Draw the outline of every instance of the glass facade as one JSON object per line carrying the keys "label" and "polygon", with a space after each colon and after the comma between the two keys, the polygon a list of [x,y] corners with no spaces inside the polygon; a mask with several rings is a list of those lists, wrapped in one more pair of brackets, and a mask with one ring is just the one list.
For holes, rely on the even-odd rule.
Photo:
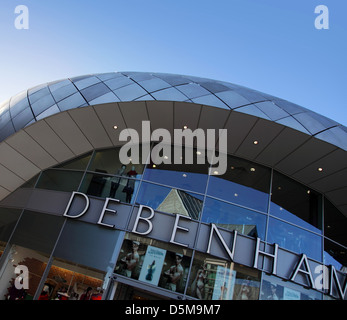
{"label": "glass facade", "polygon": [[234,110],[276,122],[317,137],[322,140],[333,143],[346,151],[346,139],[347,131],[345,127],[325,117],[293,103],[273,96],[230,83],[197,77],[172,74],[136,72],[113,72],[115,73],[96,74],[88,75],[47,83],[22,92],[0,105],[0,141],[33,122],[59,112],[85,106],[111,102],[149,100],[183,101],[216,107],[229,110]]}
{"label": "glass facade", "polygon": [[[85,294],[96,299],[100,298],[108,282],[107,277],[116,273],[122,280],[122,286],[146,285],[153,292],[167,298],[174,292],[190,299],[218,300],[253,299],[322,299],[322,293],[288,282],[254,269],[198,251],[151,238],[109,229],[79,221],[66,220],[62,217],[47,215],[35,212],[1,208],[0,233],[0,270],[1,274],[0,289],[5,299],[46,299],[79,299]],[[257,237],[268,243],[276,243],[282,248],[299,254],[303,253],[318,263],[331,264],[339,271],[346,272],[346,238],[344,234],[347,219],[323,196],[274,170],[249,161],[229,156],[227,172],[221,176],[208,176],[208,165],[156,165],[152,163],[122,166],[118,157],[119,148],[97,150],[43,172],[22,187],[71,192],[79,191],[95,198],[114,197],[126,205],[146,205],[162,213],[186,215],[198,224],[214,223],[222,230],[235,230],[239,233],[252,238]],[[35,279],[29,292],[18,292],[13,287],[13,274],[16,261],[35,267]],[[117,291],[117,297],[123,295]]]}

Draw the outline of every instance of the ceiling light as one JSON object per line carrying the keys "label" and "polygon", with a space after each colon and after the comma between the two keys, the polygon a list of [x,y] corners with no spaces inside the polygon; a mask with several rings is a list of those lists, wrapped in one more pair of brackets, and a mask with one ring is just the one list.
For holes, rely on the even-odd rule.
{"label": "ceiling light", "polygon": [[154,168],[156,168],[156,165],[154,164],[151,166]]}
{"label": "ceiling light", "polygon": [[320,167],[319,166],[318,171],[322,172],[323,170],[324,169]]}
{"label": "ceiling light", "polygon": [[185,125],[184,124],[183,129],[187,129],[188,127],[189,126]]}
{"label": "ceiling light", "polygon": [[253,140],[253,144],[257,145],[259,143],[256,139],[254,142]]}
{"label": "ceiling light", "polygon": [[251,172],[255,172],[257,170],[253,167],[251,168],[250,169]]}
{"label": "ceiling light", "polygon": [[197,151],[196,153],[197,155],[201,155],[201,151]]}
{"label": "ceiling light", "polygon": [[311,191],[309,190],[307,190],[307,194],[310,194]]}
{"label": "ceiling light", "polygon": [[220,173],[217,171],[212,172],[216,175],[218,175]]}
{"label": "ceiling light", "polygon": [[183,174],[183,177],[187,177],[187,174]]}
{"label": "ceiling light", "polygon": [[119,128],[117,127],[119,126],[115,125],[112,127],[116,130]]}

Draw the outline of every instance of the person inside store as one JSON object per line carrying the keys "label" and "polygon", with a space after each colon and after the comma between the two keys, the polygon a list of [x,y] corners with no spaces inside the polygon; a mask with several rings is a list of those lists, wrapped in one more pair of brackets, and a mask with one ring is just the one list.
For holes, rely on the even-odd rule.
{"label": "person inside store", "polygon": [[86,290],[81,296],[80,300],[90,300],[93,292],[91,287],[88,287]]}

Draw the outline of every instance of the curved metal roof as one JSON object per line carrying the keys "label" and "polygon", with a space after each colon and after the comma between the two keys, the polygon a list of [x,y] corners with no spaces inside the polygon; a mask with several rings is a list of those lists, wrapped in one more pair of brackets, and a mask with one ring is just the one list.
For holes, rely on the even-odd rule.
{"label": "curved metal roof", "polygon": [[[188,76],[137,72],[115,72],[111,73],[88,75],[47,83],[22,92],[0,106],[0,201],[41,171],[96,149],[110,148],[124,144],[117,133],[126,128],[133,128],[140,133],[142,121],[147,120],[151,122],[151,130],[164,127],[172,133],[175,128],[181,128],[186,125],[193,130],[197,128],[208,129],[227,129],[228,138],[227,147],[228,153],[272,168],[323,194],[347,217],[347,128],[340,124],[305,108],[273,96],[226,82]],[[254,140],[259,140],[259,144],[254,144]],[[116,124],[119,130],[113,130]]]}
{"label": "curved metal roof", "polygon": [[342,149],[347,151],[347,128],[341,124],[300,106],[282,99],[241,86],[225,82],[196,77],[171,74],[138,72],[115,72],[111,73],[96,74],[81,76],[43,84],[20,93],[0,105],[0,142],[16,132],[37,121],[63,111],[86,106],[115,102],[160,100],[190,102],[248,114],[275,122],[302,132],[324,141],[328,142]]}

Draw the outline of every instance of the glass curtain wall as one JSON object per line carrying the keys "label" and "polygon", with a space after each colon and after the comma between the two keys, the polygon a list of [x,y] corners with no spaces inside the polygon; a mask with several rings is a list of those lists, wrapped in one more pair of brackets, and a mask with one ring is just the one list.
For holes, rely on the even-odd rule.
{"label": "glass curtain wall", "polygon": [[[194,159],[193,165],[163,163],[158,165],[151,161],[146,164],[134,164],[122,165],[118,158],[119,148],[104,150],[97,150],[84,156],[43,172],[36,183],[36,188],[44,188],[63,191],[80,191],[92,196],[101,198],[110,197],[119,199],[123,203],[133,205],[143,204],[162,212],[185,215],[202,223],[216,223],[218,227],[233,230],[252,237],[256,236],[270,243],[278,243],[281,247],[297,253],[305,253],[309,258],[336,266],[337,270],[346,270],[346,250],[347,242],[343,231],[346,227],[346,218],[326,199],[320,194],[274,170],[240,158],[228,156],[226,174],[219,176],[208,174],[210,167],[208,162],[197,164],[200,154],[193,148]],[[161,153],[161,158],[167,160],[168,155]],[[63,257],[66,262],[70,258]]]}

